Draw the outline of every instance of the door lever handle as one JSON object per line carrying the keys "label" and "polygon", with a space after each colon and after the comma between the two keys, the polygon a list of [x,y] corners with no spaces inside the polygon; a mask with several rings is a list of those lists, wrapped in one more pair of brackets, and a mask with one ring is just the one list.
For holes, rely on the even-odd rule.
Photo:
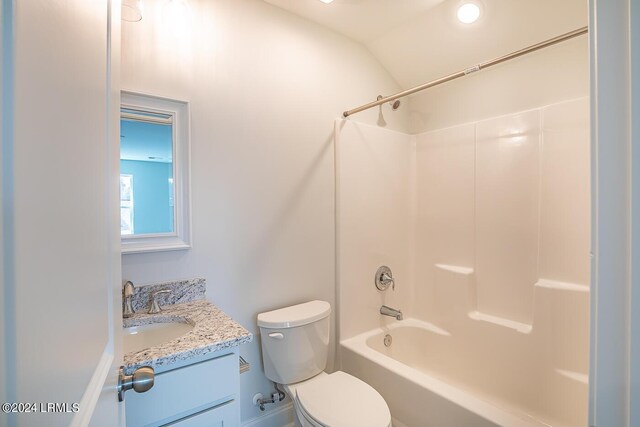
{"label": "door lever handle", "polygon": [[124,375],[124,366],[121,366],[119,370],[117,389],[118,395],[118,401],[121,402],[124,400],[124,393],[128,390],[134,389],[133,390],[138,393],[143,393],[149,390],[153,387],[155,374],[154,369],[148,366],[141,367],[135,370],[132,375]]}

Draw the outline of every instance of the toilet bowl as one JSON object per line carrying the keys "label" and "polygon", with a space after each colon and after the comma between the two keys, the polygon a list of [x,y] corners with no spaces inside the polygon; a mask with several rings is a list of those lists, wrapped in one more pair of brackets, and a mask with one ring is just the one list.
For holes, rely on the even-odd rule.
{"label": "toilet bowl", "polygon": [[391,416],[388,406],[383,398],[374,388],[350,374],[340,371],[329,374],[324,372],[327,360],[330,329],[329,317],[331,310],[329,303],[322,301],[313,301],[264,313],[258,315],[265,374],[271,380],[282,385],[286,393],[293,401],[297,419],[303,427],[391,427]]}
{"label": "toilet bowl", "polygon": [[303,382],[284,386],[285,392],[292,398],[297,416],[303,427],[391,427],[391,416],[387,404],[379,393],[369,385],[357,378],[341,371],[330,374],[323,372],[312,378]]}

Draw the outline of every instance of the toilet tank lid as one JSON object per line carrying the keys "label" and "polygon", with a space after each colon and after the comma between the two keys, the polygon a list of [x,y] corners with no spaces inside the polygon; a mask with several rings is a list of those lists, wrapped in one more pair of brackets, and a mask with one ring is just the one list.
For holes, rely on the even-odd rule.
{"label": "toilet tank lid", "polygon": [[305,325],[327,317],[331,312],[331,307],[329,303],[325,301],[316,300],[288,307],[259,314],[257,319],[257,323],[259,327],[274,329],[290,328]]}

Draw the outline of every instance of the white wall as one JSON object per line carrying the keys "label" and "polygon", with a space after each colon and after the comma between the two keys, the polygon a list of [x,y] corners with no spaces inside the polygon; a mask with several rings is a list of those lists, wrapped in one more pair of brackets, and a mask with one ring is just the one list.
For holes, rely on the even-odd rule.
{"label": "white wall", "polygon": [[476,121],[564,101],[587,96],[589,91],[588,44],[586,35],[574,39],[510,61],[419,93],[409,99],[410,121],[411,133],[415,134],[463,123]]}
{"label": "white wall", "polygon": [[[312,299],[325,299],[335,307],[333,122],[343,110],[371,99],[379,93],[391,93],[399,89],[375,59],[361,45],[258,0],[189,0],[190,14],[182,21],[179,13],[164,10],[165,0],[147,0],[142,22],[123,24],[123,89],[190,101],[192,118],[192,201],[193,249],[185,251],[123,256],[123,277],[139,284],[162,280],[202,276],[208,280],[208,298],[256,334],[255,317],[260,312]],[[242,347],[241,354],[253,365],[250,372],[242,375],[242,419],[246,421],[262,414],[251,403],[252,394],[270,392],[273,386],[262,374],[259,335],[252,344]],[[386,114],[389,128],[406,129],[406,113]],[[357,119],[376,123],[378,111],[369,111]]]}

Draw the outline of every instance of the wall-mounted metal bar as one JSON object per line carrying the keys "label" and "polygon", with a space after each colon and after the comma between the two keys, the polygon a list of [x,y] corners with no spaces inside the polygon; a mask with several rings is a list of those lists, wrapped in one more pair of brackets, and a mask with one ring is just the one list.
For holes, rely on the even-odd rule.
{"label": "wall-mounted metal bar", "polygon": [[354,114],[415,93],[453,80],[504,62],[550,46],[579,36],[588,33],[588,27],[585,26],[576,30],[569,32],[548,40],[538,43],[508,54],[476,65],[446,76],[415,87],[380,99],[353,109],[344,112],[342,116],[348,117]]}

